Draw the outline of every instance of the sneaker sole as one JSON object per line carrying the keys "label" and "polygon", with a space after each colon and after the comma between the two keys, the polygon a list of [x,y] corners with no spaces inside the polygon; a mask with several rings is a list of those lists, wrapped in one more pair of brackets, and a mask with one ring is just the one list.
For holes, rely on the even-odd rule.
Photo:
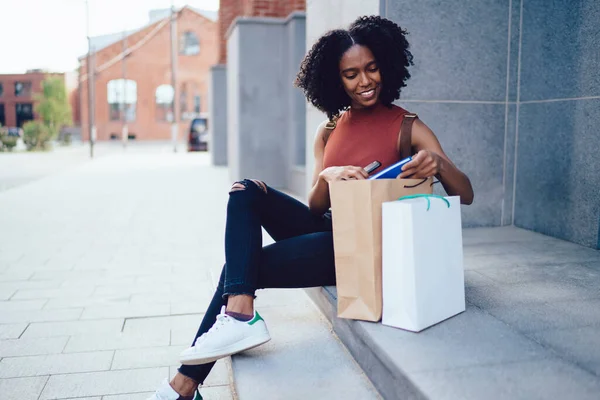
{"label": "sneaker sole", "polygon": [[229,356],[254,348],[266,343],[271,340],[270,336],[261,335],[259,336],[250,337],[226,347],[209,353],[199,355],[197,354],[186,356],[182,356],[179,361],[184,365],[198,365],[210,363]]}

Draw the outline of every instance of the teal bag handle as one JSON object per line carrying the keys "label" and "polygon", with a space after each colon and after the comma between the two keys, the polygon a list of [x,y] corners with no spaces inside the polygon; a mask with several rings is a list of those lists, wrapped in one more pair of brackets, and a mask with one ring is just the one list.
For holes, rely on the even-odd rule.
{"label": "teal bag handle", "polygon": [[408,199],[423,198],[427,199],[427,211],[429,211],[430,207],[430,198],[435,198],[443,200],[447,205],[449,209],[450,208],[450,204],[448,200],[444,197],[438,195],[422,194],[417,194],[413,195],[409,195],[405,196],[399,198],[398,201],[406,200]]}

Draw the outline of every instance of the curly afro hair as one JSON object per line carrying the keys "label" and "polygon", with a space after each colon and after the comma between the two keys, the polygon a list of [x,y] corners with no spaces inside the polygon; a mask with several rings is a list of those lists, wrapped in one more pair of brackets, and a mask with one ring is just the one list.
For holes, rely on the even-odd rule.
{"label": "curly afro hair", "polygon": [[379,16],[365,16],[359,18],[351,24],[348,30],[339,29],[330,31],[318,39],[301,63],[300,70],[296,78],[295,85],[303,90],[306,97],[315,107],[326,113],[329,119],[335,118],[341,111],[350,106],[350,99],[344,90],[339,71],[339,63],[344,53],[351,47],[356,44],[368,47],[374,55],[382,77],[382,88],[379,100],[385,105],[389,105],[400,96],[401,89],[406,86],[406,81],[411,77],[408,68],[412,63],[413,57],[409,49],[409,45],[406,39],[407,32],[395,23]]}

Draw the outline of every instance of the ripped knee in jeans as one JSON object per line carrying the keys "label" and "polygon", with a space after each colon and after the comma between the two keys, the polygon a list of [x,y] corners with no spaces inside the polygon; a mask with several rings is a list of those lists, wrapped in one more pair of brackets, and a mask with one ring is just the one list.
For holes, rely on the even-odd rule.
{"label": "ripped knee in jeans", "polygon": [[251,182],[257,186],[266,194],[267,192],[267,185],[263,182],[259,180],[253,179],[244,179],[246,180],[236,182],[233,184],[230,190],[230,194],[237,191],[241,191],[246,190],[248,186],[247,185]]}

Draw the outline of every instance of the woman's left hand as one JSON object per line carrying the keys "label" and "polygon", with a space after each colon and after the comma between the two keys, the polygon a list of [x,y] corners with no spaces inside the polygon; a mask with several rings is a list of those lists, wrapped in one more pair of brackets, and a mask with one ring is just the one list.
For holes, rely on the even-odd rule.
{"label": "woman's left hand", "polygon": [[404,165],[399,178],[422,179],[438,175],[441,170],[441,166],[443,162],[443,158],[436,153],[429,150],[421,150],[414,156],[411,161]]}

